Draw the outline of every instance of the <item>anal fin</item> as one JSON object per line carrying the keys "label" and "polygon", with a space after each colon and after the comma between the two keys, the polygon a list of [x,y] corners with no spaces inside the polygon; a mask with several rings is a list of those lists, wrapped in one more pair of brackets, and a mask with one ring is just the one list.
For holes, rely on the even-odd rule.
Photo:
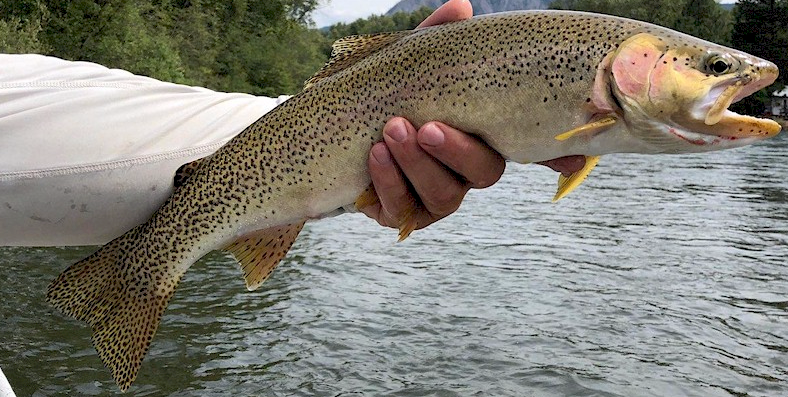
{"label": "anal fin", "polygon": [[[414,200],[410,206],[398,217],[398,227],[399,231],[398,238],[398,242],[401,242],[408,238],[411,233],[418,228],[418,223],[415,218],[421,205]],[[357,210],[359,210],[376,204],[380,204],[379,198],[373,185],[371,183],[365,191],[360,194],[355,201],[355,206]]]}
{"label": "anal fin", "polygon": [[412,206],[411,206],[401,215],[400,215],[398,227],[399,231],[398,238],[398,242],[401,242],[408,238],[412,232],[418,228],[418,223],[416,220],[416,214],[420,208],[419,204],[414,202]]}
{"label": "anal fin", "polygon": [[305,221],[277,226],[248,233],[223,249],[232,254],[235,259],[240,263],[248,291],[254,291],[269,277],[279,262],[285,257],[304,225]]}
{"label": "anal fin", "polygon": [[556,136],[555,139],[559,141],[564,141],[574,136],[586,133],[593,133],[600,132],[608,128],[613,125],[617,122],[617,118],[610,116],[606,116],[606,117],[593,121],[571,130],[563,133]]}
{"label": "anal fin", "polygon": [[601,156],[586,156],[585,166],[580,170],[567,177],[563,176],[564,175],[559,176],[558,189],[552,201],[555,202],[566,196],[583,182],[600,161]]}
{"label": "anal fin", "polygon": [[370,184],[365,191],[360,194],[355,201],[354,205],[357,210],[361,210],[362,209],[379,203],[379,199],[376,192],[374,185]]}

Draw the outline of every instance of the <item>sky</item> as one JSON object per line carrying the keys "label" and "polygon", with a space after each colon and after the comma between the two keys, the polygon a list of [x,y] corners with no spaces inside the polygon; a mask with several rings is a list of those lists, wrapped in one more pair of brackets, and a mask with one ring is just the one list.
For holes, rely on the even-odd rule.
{"label": "sky", "polygon": [[338,22],[343,22],[348,23],[360,18],[364,18],[374,14],[384,14],[400,0],[321,0],[317,10],[312,15],[317,27],[321,27],[331,25]]}
{"label": "sky", "polygon": [[[320,0],[320,5],[317,10],[312,14],[317,27],[324,27],[335,23],[342,22],[348,23],[360,18],[364,18],[374,14],[383,14],[396,4],[400,0]],[[732,3],[736,0],[722,0],[721,3]]]}

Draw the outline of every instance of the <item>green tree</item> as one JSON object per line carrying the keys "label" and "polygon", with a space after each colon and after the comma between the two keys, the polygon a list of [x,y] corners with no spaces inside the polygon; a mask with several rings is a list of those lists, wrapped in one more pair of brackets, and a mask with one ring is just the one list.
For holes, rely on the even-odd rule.
{"label": "green tree", "polygon": [[[205,86],[213,89],[251,92],[257,94],[293,93],[325,60],[321,51],[324,38],[308,29],[310,12],[318,5],[316,0],[72,0],[20,0],[0,3],[0,18],[17,18],[3,24],[0,31],[31,31],[44,45],[30,49],[67,59],[91,61],[168,81]],[[48,10],[50,17],[36,33],[35,24],[24,24],[38,3]]]}
{"label": "green tree", "polygon": [[143,2],[137,3],[131,1],[114,3],[107,11],[108,17],[103,21],[100,32],[94,37],[88,37],[80,55],[104,65],[115,66],[143,75],[152,76],[162,80],[180,83],[186,83],[183,64],[178,51],[178,44],[168,33],[167,26],[168,16],[151,5]]}
{"label": "green tree", "polygon": [[619,16],[653,23],[669,27],[673,24],[678,17],[683,5],[684,0],[656,0],[652,1],[630,0],[555,0],[549,7],[553,9],[574,10],[600,13]]}
{"label": "green tree", "polygon": [[261,95],[274,95],[297,92],[305,81],[326,62],[332,40],[348,35],[413,28],[432,11],[426,8],[413,13],[401,13],[390,16],[376,16],[348,24],[341,24],[329,29],[327,34],[312,28],[311,13],[318,5],[318,0],[10,0],[0,2],[0,50],[7,52],[37,52],[72,60],[85,60],[168,81],[201,86],[223,91],[244,92]]}
{"label": "green tree", "polygon": [[49,48],[38,38],[42,29],[40,21],[23,21],[18,18],[13,17],[6,20],[0,19],[0,53],[39,53],[46,52]]}
{"label": "green tree", "polygon": [[73,60],[88,60],[110,67],[126,69],[132,72],[175,82],[185,82],[183,66],[178,53],[177,42],[170,37],[167,30],[168,18],[164,10],[148,1],[128,1],[74,0],[67,2],[49,0],[47,6],[52,16],[44,29],[45,40],[51,47],[50,55]]}
{"label": "green tree", "polygon": [[682,11],[673,25],[676,30],[713,42],[724,45],[730,43],[730,37],[732,30],[732,17],[730,12],[722,8],[718,3],[713,0],[687,0]]}
{"label": "green tree", "polygon": [[348,24],[340,23],[331,26],[327,29],[325,34],[328,38],[333,40],[352,35],[357,35],[413,29],[422,21],[433,12],[433,8],[423,7],[411,13],[399,12],[389,16],[385,15],[374,15],[367,18],[357,20]]}
{"label": "green tree", "polygon": [[555,0],[549,7],[554,9],[575,10],[601,13],[629,18],[652,23],[680,31],[711,41],[723,44],[728,42],[731,29],[731,18],[729,13],[713,0],[654,0],[650,1],[634,0]]}
{"label": "green tree", "polygon": [[[782,72],[788,71],[788,19],[788,0],[740,0],[734,8],[734,28],[732,38],[732,45],[738,49],[769,60],[776,63]],[[788,84],[788,76],[785,72],[781,74],[780,79],[781,84]]]}
{"label": "green tree", "polygon": [[752,96],[746,98],[732,107],[735,111],[756,114],[762,113],[767,109],[771,93],[780,89],[788,83],[788,77],[786,73],[788,69],[788,19],[788,0],[740,0],[734,8],[734,24],[732,38],[732,46],[738,49],[774,62],[780,70],[781,74],[777,83]]}
{"label": "green tree", "polygon": [[[302,87],[302,83],[325,62],[325,57],[319,52],[322,41],[320,35],[310,31],[307,27],[309,13],[316,5],[317,1],[289,0],[236,0],[230,4],[218,10],[222,26],[216,34],[221,44],[216,54],[215,68],[218,78],[217,88],[221,90],[251,92],[249,93],[270,95],[296,92]],[[225,4],[222,0],[214,4]]]}
{"label": "green tree", "polygon": [[17,2],[0,3],[0,53],[46,53],[50,48],[43,42],[40,36],[49,15],[46,6],[38,1],[21,0]]}

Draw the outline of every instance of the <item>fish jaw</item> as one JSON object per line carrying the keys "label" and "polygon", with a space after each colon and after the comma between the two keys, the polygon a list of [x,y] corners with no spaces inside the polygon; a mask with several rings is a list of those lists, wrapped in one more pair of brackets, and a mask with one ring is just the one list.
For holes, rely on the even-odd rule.
{"label": "fish jaw", "polygon": [[781,127],[778,123],[772,120],[743,115],[727,110],[730,105],[744,98],[773,83],[778,75],[777,67],[770,62],[763,60],[761,64],[750,67],[750,73],[745,73],[724,80],[710,90],[707,94],[681,122],[686,125],[690,125],[700,134],[725,138],[730,138],[734,140],[755,138],[756,141],[776,136],[780,133]]}
{"label": "fish jaw", "polygon": [[[680,153],[713,151],[743,146],[778,135],[781,129],[780,125],[772,120],[743,115],[727,110],[730,105],[773,83],[778,75],[778,69],[773,63],[744,53],[700,41],[691,46],[672,43],[648,34],[642,33],[624,41],[613,57],[611,73],[611,90],[622,109],[631,134],[649,144],[654,153]],[[731,72],[719,73],[727,67]]]}

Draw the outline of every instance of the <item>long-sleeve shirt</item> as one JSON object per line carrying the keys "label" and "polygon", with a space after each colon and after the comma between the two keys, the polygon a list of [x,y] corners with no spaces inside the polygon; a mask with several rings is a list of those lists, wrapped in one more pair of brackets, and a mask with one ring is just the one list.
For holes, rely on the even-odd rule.
{"label": "long-sleeve shirt", "polygon": [[103,244],[148,219],[172,192],[173,176],[177,168],[184,164],[212,153],[287,97],[269,98],[237,93],[222,93],[203,88],[172,84],[87,62],[74,62],[37,55],[0,55],[0,246],[42,246]]}

